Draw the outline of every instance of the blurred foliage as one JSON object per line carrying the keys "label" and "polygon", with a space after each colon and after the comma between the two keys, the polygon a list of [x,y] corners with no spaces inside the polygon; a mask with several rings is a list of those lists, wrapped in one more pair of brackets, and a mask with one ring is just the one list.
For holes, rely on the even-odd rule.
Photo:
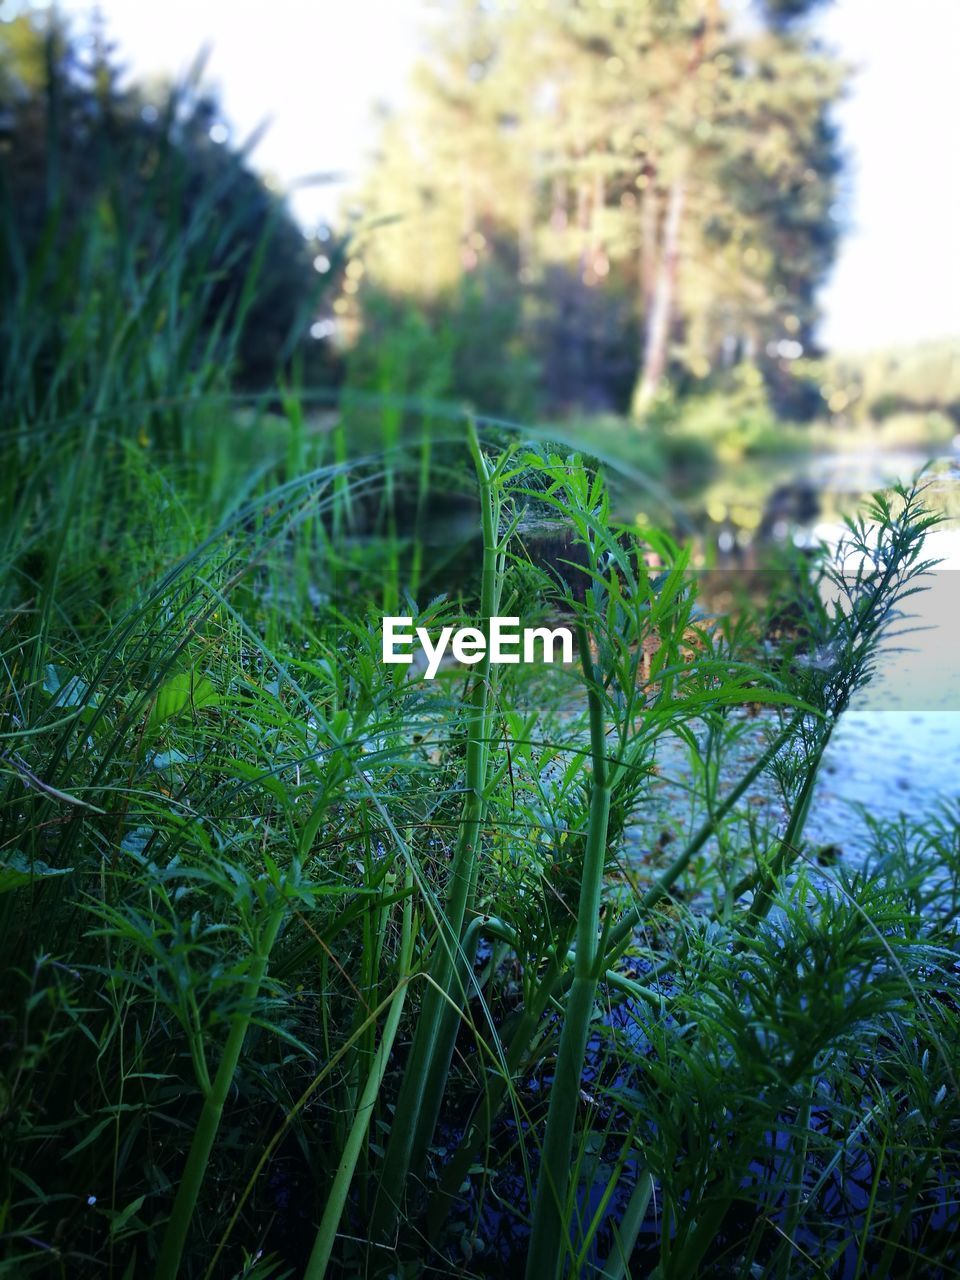
{"label": "blurred foliage", "polygon": [[431,398],[460,397],[483,412],[496,412],[522,420],[533,413],[537,364],[524,343],[518,297],[505,283],[503,271],[494,262],[421,308],[412,308],[404,297],[372,287],[365,290],[364,321],[358,340],[346,355],[346,386]]}
{"label": "blurred foliage", "polygon": [[[77,35],[51,10],[28,10],[0,25],[0,196],[7,223],[0,279],[8,305],[24,288],[50,289],[72,254],[85,256],[90,273],[72,306],[82,308],[108,275],[131,283],[130,312],[137,312],[135,276],[170,247],[171,235],[182,240],[186,271],[206,295],[199,330],[208,336],[242,317],[234,348],[225,355],[239,384],[261,388],[300,351],[301,356],[318,285],[303,236],[276,195],[247,166],[247,148],[234,148],[214,97],[203,85],[199,62],[184,84],[155,94],[123,84],[120,65],[99,20]],[[58,355],[52,348],[46,352],[46,368],[53,368]],[[61,337],[69,326],[70,312],[60,317]],[[42,276],[27,281],[27,263]],[[203,221],[203,238],[192,232]]]}
{"label": "blurred foliage", "polygon": [[960,342],[953,340],[922,344],[915,347],[853,355],[839,354],[823,362],[821,394],[826,410],[839,419],[856,423],[867,421],[882,425],[896,416],[916,418],[938,415],[955,430],[960,426]]}
{"label": "blurred foliage", "polygon": [[843,88],[844,70],[823,52],[783,6],[767,6],[767,23],[735,24],[721,0],[611,8],[573,5],[504,7],[460,0],[435,21],[409,110],[384,120],[379,155],[360,197],[365,218],[357,229],[355,281],[335,305],[342,316],[367,316],[367,290],[389,290],[429,310],[492,269],[520,315],[525,345],[540,365],[543,408],[648,412],[664,380],[702,385],[712,374],[746,359],[761,367],[779,411],[803,418],[820,404],[792,375],[791,363],[812,348],[816,290],[832,260],[838,229],[834,206],[840,159],[830,112]]}

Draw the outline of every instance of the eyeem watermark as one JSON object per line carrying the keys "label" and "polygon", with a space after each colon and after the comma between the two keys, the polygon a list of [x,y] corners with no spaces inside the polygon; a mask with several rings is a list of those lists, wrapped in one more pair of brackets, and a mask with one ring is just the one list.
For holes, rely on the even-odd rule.
{"label": "eyeem watermark", "polygon": [[[417,640],[427,660],[425,679],[434,679],[448,647],[457,663],[472,664],[481,661],[487,653],[487,637],[481,629],[473,627],[454,628],[450,626],[442,627],[435,644],[426,628],[418,627],[412,631],[413,619],[409,616],[388,616],[383,619],[382,659],[385,664],[410,664],[413,660],[412,646]],[[489,661],[493,664],[512,664],[557,661],[556,653],[559,647],[561,663],[573,663],[573,639],[571,631],[565,627],[536,627],[520,629],[520,618],[494,616],[489,621]]]}

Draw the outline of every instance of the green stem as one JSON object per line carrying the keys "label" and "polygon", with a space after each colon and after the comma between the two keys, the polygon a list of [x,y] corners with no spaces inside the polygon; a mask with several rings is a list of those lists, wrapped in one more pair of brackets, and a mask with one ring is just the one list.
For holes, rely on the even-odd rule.
{"label": "green stem", "polygon": [[769,869],[763,877],[757,890],[748,915],[749,920],[755,923],[766,916],[772,903],[772,893],[778,879],[798,855],[799,845],[809,813],[814,788],[818,778],[823,757],[831,737],[835,722],[830,722],[827,727],[809,765],[799,794],[777,852]]}
{"label": "green stem", "polygon": [[577,921],[577,944],[573,981],[568,994],[549,1103],[526,1267],[526,1280],[552,1280],[557,1275],[568,1222],[565,1210],[569,1192],[571,1149],[586,1050],[600,972],[598,927],[610,810],[611,785],[608,779],[603,709],[585,627],[582,621],[578,627],[581,660],[587,688],[592,758],[591,800]]}
{"label": "green stem", "polygon": [[622,1280],[630,1275],[629,1265],[632,1252],[646,1217],[648,1207],[654,1191],[654,1181],[652,1175],[644,1168],[639,1172],[635,1187],[619,1225],[614,1225],[614,1246],[606,1262],[603,1273],[607,1280]]}
{"label": "green stem", "polygon": [[459,995],[455,990],[458,960],[462,955],[463,926],[475,886],[480,835],[486,811],[486,786],[490,731],[490,700],[489,623],[497,608],[499,547],[498,540],[499,506],[490,468],[481,451],[474,422],[468,422],[468,441],[479,484],[483,541],[480,626],[488,641],[473,682],[468,713],[466,760],[466,795],[444,908],[439,923],[440,935],[432,964],[433,983],[427,988],[399,1095],[373,1214],[373,1232],[376,1239],[391,1233],[407,1180],[421,1168],[434,1131],[453,1051],[455,1012],[448,1019],[443,1010],[450,999],[459,1008]]}
{"label": "green stem", "polygon": [[[529,1051],[542,1017],[551,1000],[569,990],[575,973],[572,965],[565,975],[553,968],[545,975],[515,1028],[504,1056],[504,1072],[490,1081],[453,1157],[445,1169],[440,1186],[432,1201],[429,1218],[430,1238],[435,1240],[490,1128],[507,1097],[514,1077],[521,1067]],[[792,736],[802,713],[798,713],[705,821],[678,857],[637,904],[629,909],[608,936],[603,962],[607,980],[613,981],[612,966],[629,946],[645,912],[667,894],[671,886],[733,808]],[[483,930],[512,943],[512,934],[496,920],[490,919]],[[650,1004],[660,1000],[657,994],[647,986],[630,992]]]}
{"label": "green stem", "polygon": [[404,904],[400,958],[400,980],[384,1028],[383,1034],[364,1087],[323,1214],[314,1245],[304,1275],[304,1280],[321,1280],[325,1275],[356,1167],[386,1071],[388,1061],[403,1012],[411,967],[413,943],[412,894],[412,869],[408,868],[406,878],[407,897]]}
{"label": "green stem", "polygon": [[794,734],[803,713],[798,712],[708,818],[704,822],[680,854],[636,904],[628,909],[610,933],[604,963],[610,967],[629,945],[646,912],[664,898],[695,856],[714,833],[719,825]]}
{"label": "green stem", "polygon": [[198,1124],[193,1137],[165,1233],[155,1273],[155,1280],[176,1280],[189,1230],[210,1157],[222,1119],[225,1102],[235,1074],[251,1019],[252,1012],[284,914],[283,902],[276,904],[258,941],[242,991],[242,1010],[234,1018],[212,1086],[206,1094]]}
{"label": "green stem", "polygon": [[795,1257],[794,1248],[794,1241],[804,1204],[804,1172],[806,1168],[810,1133],[810,1120],[815,1079],[811,1078],[798,1116],[797,1129],[800,1135],[799,1140],[794,1142],[793,1161],[793,1190],[786,1214],[783,1229],[786,1239],[784,1243],[784,1280],[790,1280],[790,1274]]}
{"label": "green stem", "polygon": [[440,1186],[431,1201],[428,1220],[428,1231],[431,1240],[436,1241],[447,1220],[451,1207],[468,1175],[479,1149],[489,1134],[494,1119],[498,1115],[531,1048],[544,1012],[552,996],[552,983],[546,980],[539,987],[520,1015],[503,1057],[501,1071],[490,1079],[454,1155],[444,1170]]}

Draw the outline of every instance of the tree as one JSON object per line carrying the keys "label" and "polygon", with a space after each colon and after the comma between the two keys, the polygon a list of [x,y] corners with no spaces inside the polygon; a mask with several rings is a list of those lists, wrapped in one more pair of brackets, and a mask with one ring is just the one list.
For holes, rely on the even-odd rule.
{"label": "tree", "polygon": [[[765,25],[743,30],[733,24],[724,0],[648,0],[625,7],[582,3],[511,7],[461,0],[438,30],[418,75],[415,105],[385,124],[379,155],[360,196],[372,228],[361,249],[371,281],[422,302],[450,290],[493,258],[510,271],[527,319],[527,338],[545,370],[578,365],[577,348],[596,349],[593,325],[600,311],[616,318],[629,298],[630,324],[615,320],[625,340],[633,332],[634,410],[641,417],[672,368],[699,377],[745,356],[765,360],[772,377],[790,352],[809,343],[816,320],[814,293],[832,259],[837,230],[829,215],[840,165],[830,109],[842,89],[843,73],[780,5]],[[559,311],[570,321],[562,335],[555,319]]]}
{"label": "tree", "polygon": [[[185,84],[152,96],[137,87],[124,89],[115,51],[98,20],[81,40],[53,12],[23,14],[0,27],[0,118],[3,122],[0,192],[7,224],[0,278],[5,298],[11,298],[27,264],[42,254],[48,272],[70,269],[77,237],[86,237],[86,260],[132,283],[142,264],[175,247],[191,260],[183,279],[203,280],[206,289],[202,327],[194,351],[211,355],[207,342],[238,324],[235,345],[218,353],[241,384],[260,388],[272,382],[278,367],[289,361],[305,337],[318,283],[306,242],[279,198],[247,167],[245,150],[232,147],[216,101],[202,84],[200,66]],[[259,287],[248,288],[255,274]]]}

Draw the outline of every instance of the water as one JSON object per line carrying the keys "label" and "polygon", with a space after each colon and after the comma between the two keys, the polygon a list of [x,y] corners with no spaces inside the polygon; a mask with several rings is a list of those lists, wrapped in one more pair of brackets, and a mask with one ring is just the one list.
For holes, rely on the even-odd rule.
{"label": "water", "polygon": [[[926,536],[923,558],[941,562],[922,579],[925,590],[907,601],[909,633],[888,641],[880,655],[876,676],[841,717],[826,752],[805,831],[807,846],[814,852],[828,848],[848,865],[859,863],[872,843],[868,817],[885,820],[925,818],[944,802],[960,799],[960,469],[951,456],[934,463],[926,501],[945,521]],[[846,531],[841,516],[854,514],[870,492],[898,481],[909,482],[926,461],[921,455],[906,452],[897,454],[832,456],[811,460],[792,478],[799,486],[816,485],[815,513],[806,525],[790,521],[777,532],[802,544],[818,540],[834,546]],[[689,764],[683,744],[666,740],[658,751],[663,778],[655,784],[657,818],[678,833],[699,815],[691,815],[685,798]],[[743,738],[731,757],[729,785],[760,755],[766,741],[765,716],[743,711],[732,715],[743,720]],[[785,816],[770,781],[758,785],[747,800],[757,817],[775,831]],[[784,474],[766,476],[766,489],[743,490],[742,501],[763,509],[775,491],[784,493]],[[637,825],[630,833],[630,855],[644,863],[649,856],[650,823]],[[702,586],[715,594],[714,607],[729,608],[732,602],[723,572]],[[735,576],[756,563],[752,548],[741,543],[737,555],[727,560]]]}
{"label": "water", "polygon": [[[827,751],[806,830],[811,846],[837,845],[848,858],[858,859],[868,844],[868,828],[862,810],[878,818],[923,817],[941,802],[960,797],[960,469],[951,455],[933,462],[927,504],[944,518],[944,523],[926,535],[924,555],[941,563],[924,578],[925,591],[908,602],[908,626],[918,629],[886,644],[876,677],[840,720]],[[920,454],[840,455],[817,459],[806,468],[805,478],[816,485],[827,519],[820,518],[809,530],[813,537],[834,545],[844,530],[838,515],[855,512],[866,493],[896,481],[909,482],[926,460]]]}
{"label": "water", "polygon": [[840,720],[826,754],[807,830],[812,843],[835,843],[854,855],[863,850],[868,832],[860,806],[878,818],[923,817],[944,800],[960,798],[960,528],[946,527],[927,534],[924,553],[943,562],[925,578],[926,590],[908,603],[915,616],[907,625],[923,628],[890,643],[881,659],[878,676]]}
{"label": "water", "polygon": [[868,844],[868,828],[862,810],[884,820],[900,817],[923,818],[948,798],[960,798],[960,712],[919,712],[850,710],[841,721],[829,746],[805,833],[813,846],[837,844],[846,856],[858,859]]}

